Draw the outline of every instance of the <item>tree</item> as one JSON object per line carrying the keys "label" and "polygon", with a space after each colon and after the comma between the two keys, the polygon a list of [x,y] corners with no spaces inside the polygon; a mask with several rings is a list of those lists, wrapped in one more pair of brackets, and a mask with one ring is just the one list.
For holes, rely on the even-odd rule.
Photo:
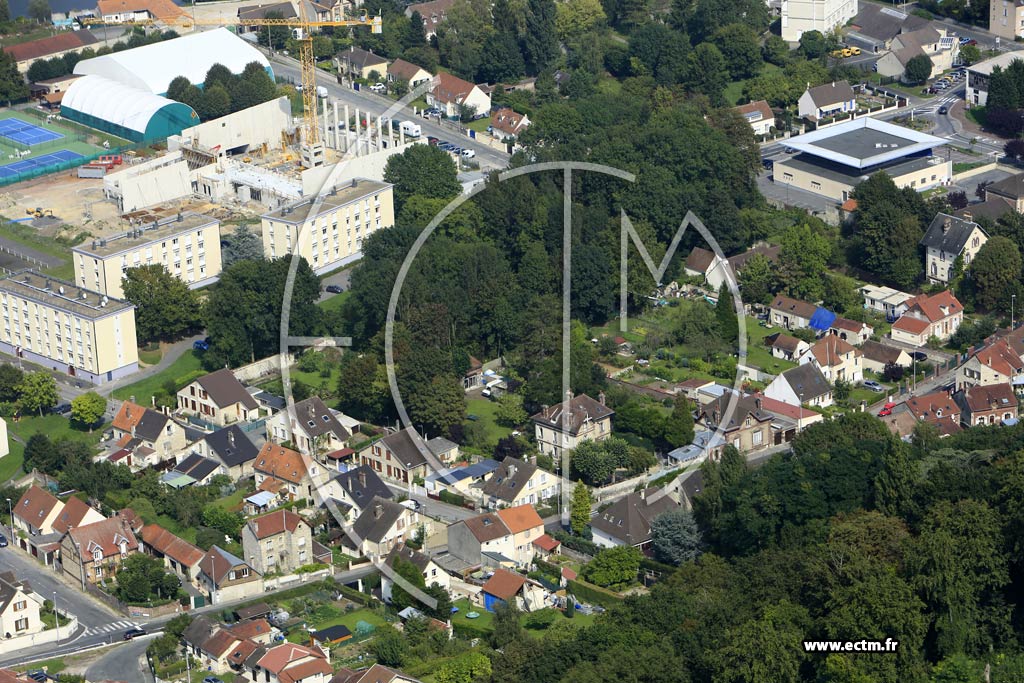
{"label": "tree", "polygon": [[606,18],[605,12],[599,0],[569,0],[556,3],[555,27],[558,38],[566,42],[574,41],[604,22]]}
{"label": "tree", "polygon": [[416,425],[421,425],[432,433],[448,434],[451,427],[462,422],[466,414],[466,398],[461,383],[454,376],[445,374],[433,377],[426,386],[418,383],[412,385],[407,381],[401,383],[404,387],[403,391],[410,418]]}
{"label": "tree", "polygon": [[6,23],[11,20],[9,5],[8,0],[0,0],[0,24]]}
{"label": "tree", "polygon": [[573,532],[578,536],[582,536],[590,522],[593,500],[589,487],[581,481],[575,484],[572,496],[570,518],[570,526]]}
{"label": "tree", "polygon": [[1004,148],[1004,152],[1008,158],[1014,161],[1019,161],[1024,155],[1024,140],[1018,138],[1014,138],[1005,143]]}
{"label": "tree", "polygon": [[676,398],[672,414],[665,419],[663,430],[663,439],[670,448],[678,448],[694,442],[694,423],[692,409],[688,399],[681,395]]}
{"label": "tree", "polygon": [[557,12],[556,3],[552,0],[527,0],[525,27],[523,39],[523,55],[526,65],[527,73],[531,75],[538,75],[547,68],[558,55],[559,48],[555,24]]}
{"label": "tree", "polygon": [[713,656],[715,673],[712,678],[716,683],[746,683],[753,680],[762,683],[784,683],[800,680],[799,670],[802,662],[806,657],[802,644],[809,619],[804,608],[784,601],[776,604],[765,606],[760,617],[751,619],[727,630],[723,637],[724,645]]}
{"label": "tree", "polygon": [[230,95],[225,87],[217,83],[210,88],[203,91],[197,112],[204,121],[215,119],[231,113],[232,109],[232,104]]}
{"label": "tree", "polygon": [[815,301],[821,298],[824,288],[821,274],[827,271],[827,263],[832,251],[832,244],[826,236],[815,230],[807,223],[790,226],[782,237],[779,258],[779,276],[783,285],[790,295],[799,299]]}
{"label": "tree", "polygon": [[389,157],[385,168],[384,177],[387,182],[395,184],[394,199],[396,212],[400,212],[406,200],[413,195],[417,195],[431,198],[450,199],[458,195],[462,188],[457,178],[457,169],[449,154],[433,146],[427,145],[414,145],[400,155]]}
{"label": "tree", "polygon": [[44,410],[55,406],[59,399],[56,382],[53,376],[44,371],[37,371],[25,375],[18,389],[20,407],[27,412],[38,412],[41,417]]}
{"label": "tree", "polygon": [[172,275],[161,263],[128,268],[123,279],[124,298],[136,306],[135,314],[137,334],[140,342],[145,343],[160,340],[173,340],[197,327],[200,320],[200,305],[197,294],[181,279]]}
{"label": "tree", "polygon": [[401,667],[407,658],[408,648],[402,635],[392,626],[388,625],[378,629],[370,645],[370,650],[380,664],[390,667]]}
{"label": "tree", "polygon": [[735,22],[720,29],[713,35],[712,42],[720,51],[724,59],[732,80],[739,80],[755,76],[760,70],[763,63],[761,57],[761,50],[758,37],[749,26]]}
{"label": "tree", "polygon": [[38,470],[45,473],[56,474],[64,463],[60,461],[59,453],[50,438],[45,433],[37,433],[30,436],[25,446],[23,467],[24,471]]}
{"label": "tree", "polygon": [[1006,294],[1008,286],[1018,280],[1021,276],[1022,261],[1019,249],[1009,238],[997,235],[991,237],[981,248],[970,265],[969,272],[974,286],[975,300],[984,310],[995,310],[998,306],[1007,307]]}
{"label": "tree", "polygon": [[962,45],[959,52],[961,60],[968,66],[976,63],[981,60],[981,51],[976,45]]}
{"label": "tree", "polygon": [[[969,200],[965,192],[960,190],[950,192],[947,196],[947,200],[948,200],[952,209],[956,211],[966,208],[969,204]],[[1024,153],[1024,149],[1022,149],[1022,153]]]}
{"label": "tree", "polygon": [[500,648],[522,637],[521,613],[517,606],[513,603],[502,602],[495,607],[493,620],[492,647]]}
{"label": "tree", "polygon": [[[288,26],[269,25],[267,26],[260,26],[257,33],[258,37],[258,44],[262,45],[266,45],[272,49],[283,49],[291,34]],[[283,19],[285,18],[280,11],[268,11],[263,18],[267,19]]]}
{"label": "tree", "polygon": [[924,54],[919,54],[909,59],[905,66],[903,77],[908,83],[915,84],[925,83],[931,75],[933,65],[930,58]]}
{"label": "tree", "polygon": [[0,51],[0,101],[10,102],[25,98],[28,94],[28,87],[24,77],[19,71],[14,57],[8,52]]}
{"label": "tree", "polygon": [[525,423],[528,417],[526,410],[523,407],[523,397],[518,394],[513,394],[509,392],[504,392],[498,400],[498,407],[496,413],[496,417],[499,423],[509,427],[517,427]]}
{"label": "tree", "polygon": [[817,59],[823,56],[826,52],[828,48],[828,44],[824,35],[820,31],[814,30],[803,32],[799,40],[799,49],[807,59]]}
{"label": "tree", "polygon": [[615,589],[624,587],[636,581],[642,555],[637,548],[630,546],[617,546],[613,548],[602,549],[597,554],[583,569],[584,578],[588,581],[602,587]]}
{"label": "tree", "polygon": [[223,267],[227,267],[240,260],[264,260],[262,238],[243,224],[227,237],[228,242],[222,253],[223,261]]}
{"label": "tree", "polygon": [[71,419],[83,425],[89,425],[91,430],[92,426],[101,420],[107,408],[107,399],[92,390],[80,395],[73,399],[71,405]]}
{"label": "tree", "polygon": [[[392,561],[392,569],[401,577],[417,588],[424,589],[426,585],[424,577],[416,564],[403,558],[397,554]],[[397,582],[393,582],[391,593],[391,604],[397,612],[411,606],[418,606],[418,600]]]}
{"label": "tree", "polygon": [[8,363],[0,363],[0,402],[15,402],[19,396],[19,387],[24,377],[23,371],[15,365]]}
{"label": "tree", "polygon": [[841,314],[849,313],[861,309],[863,304],[862,296],[858,288],[858,284],[852,278],[836,273],[830,273],[824,279],[823,304],[828,308]]}
{"label": "tree", "polygon": [[687,72],[689,76],[686,84],[688,89],[706,96],[716,105],[723,102],[723,92],[728,79],[728,70],[725,59],[720,51],[715,45],[708,43],[702,43],[697,45],[687,58]]}
{"label": "tree", "polygon": [[515,35],[504,31],[496,32],[489,36],[483,45],[480,62],[477,73],[477,79],[481,82],[493,83],[514,82],[524,75],[526,68]]}
{"label": "tree", "polygon": [[738,277],[741,294],[745,303],[754,303],[767,304],[778,289],[777,268],[768,257],[762,254],[754,254],[747,262],[739,273]]}
{"label": "tree", "polygon": [[160,599],[175,596],[179,590],[179,582],[177,576],[166,571],[162,560],[140,553],[130,555],[123,560],[121,569],[117,574],[117,593],[119,598],[128,603],[142,603],[154,598]]}
{"label": "tree", "polygon": [[696,559],[701,553],[700,549],[702,541],[701,534],[691,511],[679,508],[665,513],[654,519],[651,525],[651,536],[655,554],[659,561],[677,565]]}
{"label": "tree", "polygon": [[39,23],[45,23],[50,22],[52,13],[48,0],[29,0],[27,8],[27,16]]}
{"label": "tree", "polygon": [[472,683],[479,680],[489,680],[492,672],[491,661],[486,655],[478,651],[470,651],[443,664],[437,671],[435,677],[438,683]]}
{"label": "tree", "polygon": [[215,63],[207,71],[203,84],[204,91],[207,91],[215,85],[219,84],[226,89],[230,88],[235,79],[234,73],[227,67],[220,63]]}
{"label": "tree", "polygon": [[724,340],[730,344],[735,344],[738,339],[739,330],[736,309],[736,303],[726,282],[723,282],[719,289],[715,310],[719,333]]}
{"label": "tree", "polygon": [[764,61],[779,66],[784,66],[789,60],[790,56],[790,52],[788,43],[778,35],[770,34],[765,40],[762,50],[762,54]]}

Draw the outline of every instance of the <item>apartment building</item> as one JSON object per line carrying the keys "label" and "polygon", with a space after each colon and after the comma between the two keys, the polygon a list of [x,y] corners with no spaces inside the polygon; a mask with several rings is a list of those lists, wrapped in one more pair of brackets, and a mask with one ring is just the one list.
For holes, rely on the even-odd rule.
{"label": "apartment building", "polygon": [[781,35],[784,40],[791,42],[798,41],[804,32],[818,31],[825,35],[834,29],[842,26],[857,15],[858,7],[856,0],[781,0]]}
{"label": "apartment building", "polygon": [[111,297],[124,297],[123,279],[128,268],[150,265],[163,265],[168,272],[187,283],[190,288],[204,287],[218,280],[221,270],[220,222],[213,218],[190,212],[136,228],[112,237],[92,240],[72,248],[76,283]]}
{"label": "apartment building", "polygon": [[1024,36],[1024,0],[991,0],[990,5],[989,31],[994,34],[1006,40],[1013,41],[1019,36]]}
{"label": "apartment building", "polygon": [[317,275],[324,274],[361,257],[362,241],[375,231],[394,226],[393,186],[386,183],[357,178],[352,180],[350,184],[333,188],[326,196],[306,198],[262,216],[262,234],[265,256],[272,259],[295,253],[305,258]]}
{"label": "apartment building", "polygon": [[68,282],[52,279],[33,270],[23,270],[0,280],[0,311],[3,317],[3,329],[0,333],[0,352],[30,361],[47,368],[64,372],[94,384],[100,384],[121,378],[138,371],[138,363],[134,308],[132,304]]}

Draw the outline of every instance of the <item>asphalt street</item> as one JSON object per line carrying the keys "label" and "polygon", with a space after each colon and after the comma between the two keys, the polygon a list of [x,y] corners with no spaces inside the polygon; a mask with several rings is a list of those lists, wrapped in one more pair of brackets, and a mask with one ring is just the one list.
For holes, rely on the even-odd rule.
{"label": "asphalt street", "polygon": [[351,275],[354,266],[348,266],[348,267],[330,274],[321,280],[321,293],[318,301],[321,302],[338,294],[326,292],[326,288],[331,285],[336,285],[341,287],[345,291],[349,291]]}
{"label": "asphalt street", "polygon": [[[508,165],[509,155],[465,136],[452,128],[421,117],[416,117],[424,135],[437,137],[452,142],[458,141],[459,146],[475,150],[481,168],[492,168],[503,169]],[[342,105],[346,104],[368,114],[374,118],[383,114],[395,102],[391,99],[366,91],[355,91],[339,84],[331,74],[318,70],[317,74],[318,84],[326,88],[332,101],[336,98]],[[302,81],[298,64],[294,59],[278,54],[270,56],[275,74],[296,83]],[[404,111],[406,117],[413,117],[411,108]]]}

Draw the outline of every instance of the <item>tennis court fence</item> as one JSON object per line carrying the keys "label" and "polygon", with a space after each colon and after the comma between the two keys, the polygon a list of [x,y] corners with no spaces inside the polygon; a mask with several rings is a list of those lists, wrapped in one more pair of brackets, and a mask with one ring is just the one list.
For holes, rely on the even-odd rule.
{"label": "tennis court fence", "polygon": [[7,164],[8,169],[12,165],[18,168],[4,172],[4,166],[0,166],[0,187],[32,179],[46,175],[76,168],[96,160],[101,156],[108,155],[124,154],[138,147],[134,145],[126,145],[99,150],[92,154],[83,156],[75,153],[75,158],[71,158],[65,155],[53,154],[45,155],[48,164],[32,164],[30,168],[24,168],[16,164]]}

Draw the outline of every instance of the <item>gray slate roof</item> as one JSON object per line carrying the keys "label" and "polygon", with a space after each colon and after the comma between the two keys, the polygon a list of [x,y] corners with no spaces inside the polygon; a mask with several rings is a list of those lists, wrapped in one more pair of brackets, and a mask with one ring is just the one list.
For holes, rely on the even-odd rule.
{"label": "gray slate roof", "polygon": [[319,396],[311,396],[311,397],[295,404],[295,416],[298,423],[309,436],[316,437],[332,432],[342,441],[351,437],[351,432],[341,424]]}
{"label": "gray slate roof", "polygon": [[853,30],[862,35],[883,42],[887,42],[902,32],[909,32],[929,25],[928,20],[915,15],[902,13],[883,6],[872,3],[862,3],[858,14],[851,22]]}
{"label": "gray slate roof", "polygon": [[167,424],[169,419],[166,415],[150,409],[146,409],[142,417],[135,427],[135,436],[149,442],[155,442],[162,436],[164,428]]}
{"label": "gray slate roof", "polygon": [[814,363],[807,363],[791,369],[782,373],[782,377],[788,382],[795,393],[804,403],[831,392],[831,387],[822,373]]}
{"label": "gray slate roof", "polygon": [[210,448],[225,465],[229,467],[237,466],[255,459],[259,452],[259,448],[252,442],[241,428],[237,424],[220,429],[205,436],[204,440]]}
{"label": "gray slate roof", "polygon": [[362,509],[375,498],[388,499],[393,498],[393,493],[370,466],[362,465],[345,472],[340,473],[334,477],[337,482]]}
{"label": "gray slate roof", "polygon": [[218,469],[219,465],[216,461],[206,458],[196,453],[192,453],[174,467],[174,471],[186,474],[197,481],[200,481]]}
{"label": "gray slate roof", "polygon": [[847,101],[853,100],[855,96],[850,84],[846,81],[836,81],[807,89],[812,99],[816,106],[821,107]]}
{"label": "gray slate roof", "polygon": [[640,493],[634,492],[620,499],[605,511],[592,518],[591,523],[592,527],[603,532],[627,545],[635,546],[650,540],[651,532],[651,523],[656,517],[677,507],[676,503],[667,495],[661,495],[652,503],[646,499],[656,493],[661,494],[661,489],[650,488]]}
{"label": "gray slate roof", "polygon": [[485,484],[483,488],[483,494],[508,502],[514,502],[529,480],[538,469],[536,465],[509,457],[500,463],[499,467]]}
{"label": "gray slate roof", "polygon": [[374,542],[380,542],[388,531],[406,510],[404,506],[392,501],[379,498],[375,498],[370,504],[365,507],[353,526],[353,530],[359,539]]}
{"label": "gray slate roof", "polygon": [[965,219],[939,212],[935,217],[928,228],[920,243],[924,248],[933,248],[947,253],[958,254],[962,252],[975,228],[980,228],[977,223]]}
{"label": "gray slate roof", "polygon": [[386,446],[407,469],[427,463],[427,459],[412,435],[412,428],[408,427],[400,431],[385,437],[379,442],[381,446]]}

